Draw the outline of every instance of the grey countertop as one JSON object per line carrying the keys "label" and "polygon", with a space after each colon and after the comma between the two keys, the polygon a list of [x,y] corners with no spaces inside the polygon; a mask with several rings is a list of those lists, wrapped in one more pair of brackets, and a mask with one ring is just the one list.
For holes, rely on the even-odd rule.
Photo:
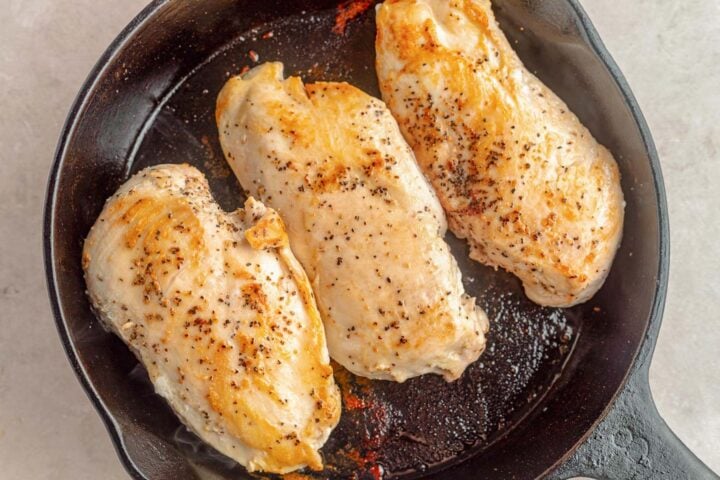
{"label": "grey countertop", "polygon": [[[0,479],[127,479],[101,422],[73,374],[60,345],[47,300],[42,261],[42,213],[45,184],[60,128],[77,90],[97,58],[123,26],[144,6],[146,0],[0,0],[0,241]],[[631,0],[582,0],[585,7],[634,90],[654,134],[662,162],[669,197],[672,238],[671,278],[664,322],[651,370],[651,386],[661,413],[679,436],[710,466],[720,472],[720,289],[720,154],[720,0]]]}

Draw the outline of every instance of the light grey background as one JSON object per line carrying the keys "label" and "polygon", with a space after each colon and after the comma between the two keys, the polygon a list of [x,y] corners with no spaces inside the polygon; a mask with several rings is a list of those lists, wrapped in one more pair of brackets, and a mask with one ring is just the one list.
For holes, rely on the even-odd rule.
{"label": "light grey background", "polygon": [[[62,122],[83,79],[111,40],[144,5],[146,0],[0,0],[0,479],[127,479],[101,422],[76,380],[62,351],[50,312],[43,275],[41,220],[46,179]],[[634,90],[654,134],[663,165],[670,205],[672,240],[671,280],[664,323],[651,371],[651,386],[660,410],[672,428],[710,466],[720,472],[720,319],[720,261],[718,257],[720,232],[720,0],[584,0],[582,2]]]}

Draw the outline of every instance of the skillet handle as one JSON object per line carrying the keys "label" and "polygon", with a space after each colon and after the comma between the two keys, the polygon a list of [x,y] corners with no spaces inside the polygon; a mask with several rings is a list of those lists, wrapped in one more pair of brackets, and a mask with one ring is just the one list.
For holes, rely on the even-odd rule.
{"label": "skillet handle", "polygon": [[667,425],[658,412],[650,392],[648,374],[649,357],[646,362],[637,362],[625,387],[616,400],[610,411],[590,436],[565,463],[546,478],[553,480],[562,480],[574,477],[589,477],[599,480],[666,480],[689,479],[696,480],[716,480],[720,478],[715,474],[682,443]]}

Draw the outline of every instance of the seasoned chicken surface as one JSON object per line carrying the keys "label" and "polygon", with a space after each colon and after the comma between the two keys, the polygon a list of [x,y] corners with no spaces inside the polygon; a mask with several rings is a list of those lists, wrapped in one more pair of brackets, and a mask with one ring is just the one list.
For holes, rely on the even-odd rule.
{"label": "seasoned chicken surface", "polygon": [[470,243],[472,259],[513,272],[522,280],[528,297],[541,305],[569,306],[589,300],[605,280],[621,238],[624,204],[616,162],[553,92],[526,70],[497,25],[488,0],[386,0],[377,10],[377,68],[382,94],[415,153],[422,170],[433,185],[448,216],[451,231]]}
{"label": "seasoned chicken surface", "polygon": [[127,181],[109,201],[84,242],[83,263],[89,296],[101,320],[128,344],[146,368],[158,394],[163,396],[183,422],[213,447],[251,470],[284,473],[306,466],[316,469],[323,467],[318,451],[340,418],[340,400],[327,353],[322,323],[306,275],[290,250],[284,225],[276,213],[250,198],[243,209],[227,214],[212,200],[206,180],[198,170],[187,165],[164,165],[145,169]]}
{"label": "seasoned chicken surface", "polygon": [[392,116],[382,102],[345,83],[320,83],[305,85],[296,76],[284,80],[281,63],[260,65],[244,76],[230,79],[218,97],[217,119],[221,142],[227,159],[245,189],[279,211],[286,222],[293,249],[311,279],[325,325],[330,355],[353,373],[370,378],[400,381],[426,373],[441,373],[448,381],[456,378],[484,351],[487,317],[464,292],[459,269],[443,238],[447,226],[441,206],[419,169]]}

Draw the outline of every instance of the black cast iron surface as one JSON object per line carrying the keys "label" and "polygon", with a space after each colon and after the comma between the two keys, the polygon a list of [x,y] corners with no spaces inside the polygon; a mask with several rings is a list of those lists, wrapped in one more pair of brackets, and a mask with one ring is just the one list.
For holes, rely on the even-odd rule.
{"label": "black cast iron surface", "polygon": [[[576,3],[564,0],[543,1],[499,0],[494,3],[501,24],[528,67],[557,92],[619,161],[628,206],[623,243],[605,288],[588,304],[567,310],[538,308],[526,299],[516,279],[469,261],[464,243],[448,237],[463,270],[466,286],[492,318],[488,350],[458,381],[448,384],[434,376],[424,376],[401,384],[362,380],[338,368],[336,376],[343,392],[343,418],[323,449],[327,470],[306,476],[316,478],[359,478],[438,476],[449,478],[539,478],[566,458],[605,414],[632,367],[636,372],[629,388],[594,436],[554,476],[584,473],[619,478],[677,478],[678,467],[699,475],[701,464],[679,444],[656,448],[658,439],[673,438],[671,432],[651,430],[663,421],[650,417],[644,430],[627,425],[643,401],[648,402],[646,372],[662,311],[667,275],[667,221],[660,173],[651,139],[631,95]],[[154,394],[143,370],[120,340],[102,330],[89,309],[80,267],[80,247],[104,202],[132,172],[156,163],[189,162],[207,173],[215,197],[228,211],[242,205],[242,192],[221,156],[214,119],[214,98],[229,76],[262,61],[282,60],[288,74],[299,74],[306,80],[346,80],[377,96],[374,68],[374,12],[368,0],[339,6],[333,1],[251,1],[209,0],[202,2],[157,1],[150,6],[116,40],[91,75],[68,120],[50,180],[46,218],[46,256],[50,288],[60,332],[73,365],[107,424],[129,473],[139,478],[249,478],[246,471],[204,444],[182,427],[164,402]],[[360,13],[342,28],[337,15],[352,11]],[[643,362],[632,363],[644,339]]]}

